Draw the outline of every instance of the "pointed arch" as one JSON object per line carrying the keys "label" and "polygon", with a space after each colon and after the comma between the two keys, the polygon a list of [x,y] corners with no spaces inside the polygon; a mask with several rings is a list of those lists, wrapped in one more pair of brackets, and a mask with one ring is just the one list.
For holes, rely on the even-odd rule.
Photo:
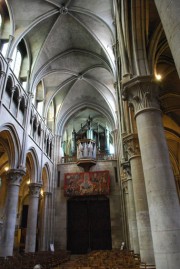
{"label": "pointed arch", "polygon": [[42,173],[43,189],[45,191],[49,191],[50,189],[50,183],[51,175],[50,168],[48,163],[45,163],[42,169]]}
{"label": "pointed arch", "polygon": [[10,167],[12,169],[18,168],[20,164],[21,142],[20,144],[20,142],[18,134],[16,128],[11,124],[5,124],[0,127],[0,136],[1,142],[3,145],[7,153]]}
{"label": "pointed arch", "polygon": [[34,183],[41,182],[40,173],[39,169],[40,165],[37,153],[34,147],[30,148],[27,152],[26,159],[27,172],[28,171],[31,182],[31,183],[33,182]]}

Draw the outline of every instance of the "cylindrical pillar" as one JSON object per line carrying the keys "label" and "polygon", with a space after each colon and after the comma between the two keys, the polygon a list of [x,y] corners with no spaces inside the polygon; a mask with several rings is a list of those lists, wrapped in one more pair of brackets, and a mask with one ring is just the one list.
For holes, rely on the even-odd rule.
{"label": "cylindrical pillar", "polygon": [[0,256],[3,257],[8,256],[12,256],[13,254],[14,237],[16,220],[17,210],[18,201],[19,189],[20,183],[25,172],[24,170],[16,169],[11,169],[11,170],[7,172],[8,188],[6,200],[5,216],[6,216],[3,224],[2,225],[2,233],[0,245]]}
{"label": "cylindrical pillar", "polygon": [[41,237],[40,248],[41,251],[47,251],[49,246],[49,240],[50,242],[49,235],[50,235],[49,228],[49,199],[51,195],[51,193],[49,192],[44,192],[43,195],[42,212],[42,217],[41,222],[42,224],[40,228]]}
{"label": "cylindrical pillar", "polygon": [[126,144],[128,152],[130,162],[132,178],[133,191],[134,195],[134,199],[136,215],[138,234],[140,251],[140,255],[142,263],[141,267],[142,269],[145,262],[147,268],[155,268],[155,264],[153,247],[151,231],[150,225],[149,212],[146,193],[142,163],[141,159],[139,146],[138,139],[136,134],[131,134],[123,138]]}
{"label": "cylindrical pillar", "polygon": [[162,23],[164,31],[165,31],[166,37],[172,53],[179,76],[180,78],[180,57],[179,59],[180,51],[180,45],[179,47],[180,41],[180,15],[179,17],[180,11],[180,1],[178,0],[162,0],[164,1],[155,0],[155,3]]}
{"label": "cylindrical pillar", "polygon": [[180,261],[180,209],[176,187],[169,156],[167,144],[162,123],[162,118],[157,99],[158,93],[158,85],[149,77],[137,77],[131,80],[124,85],[124,93],[128,98],[130,103],[132,103],[135,110],[135,114],[142,160],[149,210],[155,257],[156,265],[156,269],[179,269]]}
{"label": "cylindrical pillar", "polygon": [[28,211],[27,230],[26,235],[25,252],[35,252],[36,244],[37,225],[38,208],[39,202],[39,195],[42,184],[38,183],[31,183],[29,186],[29,207]]}

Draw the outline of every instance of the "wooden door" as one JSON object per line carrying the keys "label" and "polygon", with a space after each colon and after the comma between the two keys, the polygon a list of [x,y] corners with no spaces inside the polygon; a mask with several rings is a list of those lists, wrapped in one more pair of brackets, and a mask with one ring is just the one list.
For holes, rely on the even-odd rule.
{"label": "wooden door", "polygon": [[112,249],[111,236],[110,214],[109,205],[109,199],[105,197],[79,197],[68,200],[68,212],[67,241],[67,249],[71,251],[72,253],[77,254],[86,253],[92,250],[108,249]]}

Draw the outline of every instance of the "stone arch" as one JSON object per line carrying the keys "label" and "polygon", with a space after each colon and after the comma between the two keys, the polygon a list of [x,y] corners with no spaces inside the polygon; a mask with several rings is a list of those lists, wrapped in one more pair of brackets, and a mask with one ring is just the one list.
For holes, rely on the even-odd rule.
{"label": "stone arch", "polygon": [[9,76],[7,80],[6,87],[6,89],[5,89],[8,96],[11,97],[12,94],[13,80],[11,76]]}
{"label": "stone arch", "polygon": [[25,108],[26,104],[25,97],[24,98],[23,94],[20,102],[20,106],[19,107],[21,112],[24,113]]}
{"label": "stone arch", "polygon": [[16,130],[12,125],[8,124],[6,125],[2,125],[0,128],[0,217],[3,221],[5,217],[5,209],[7,193],[7,171],[11,169],[15,169],[19,167],[20,159],[20,151],[21,147],[19,139]]}
{"label": "stone arch", "polygon": [[42,177],[43,187],[43,191],[49,191],[50,189],[50,179],[51,175],[50,172],[50,168],[48,164],[49,163],[45,163],[45,164],[42,169]]}
{"label": "stone arch", "polygon": [[29,176],[31,183],[40,182],[39,172],[39,168],[40,164],[39,163],[38,156],[34,148],[30,148],[27,153],[26,158],[26,162],[27,172],[29,175]]}
{"label": "stone arch", "polygon": [[5,72],[5,68],[6,70],[4,63],[4,61],[1,55],[0,56],[0,72]]}
{"label": "stone arch", "polygon": [[2,125],[0,128],[0,136],[1,142],[3,145],[7,153],[8,158],[10,167],[8,168],[14,169],[19,167],[20,163],[20,158],[21,146],[17,132],[14,126],[10,124],[5,124],[7,125]]}
{"label": "stone arch", "polygon": [[18,105],[18,101],[20,96],[20,92],[17,86],[14,88],[13,101],[16,108],[17,110]]}

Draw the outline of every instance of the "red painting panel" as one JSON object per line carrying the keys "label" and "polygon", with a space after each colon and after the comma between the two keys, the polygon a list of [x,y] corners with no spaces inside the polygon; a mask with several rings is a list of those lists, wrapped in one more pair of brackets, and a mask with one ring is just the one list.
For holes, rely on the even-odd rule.
{"label": "red painting panel", "polygon": [[94,195],[108,195],[110,191],[110,182],[109,171],[104,170],[106,171],[87,172],[77,173],[66,173],[64,176],[64,192],[65,196],[73,196]]}

